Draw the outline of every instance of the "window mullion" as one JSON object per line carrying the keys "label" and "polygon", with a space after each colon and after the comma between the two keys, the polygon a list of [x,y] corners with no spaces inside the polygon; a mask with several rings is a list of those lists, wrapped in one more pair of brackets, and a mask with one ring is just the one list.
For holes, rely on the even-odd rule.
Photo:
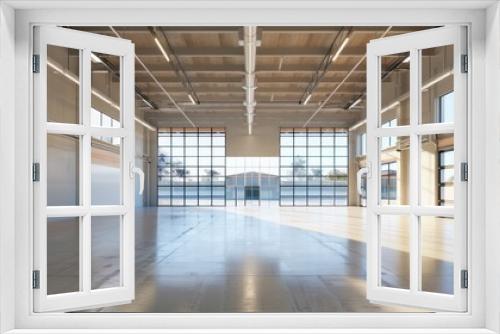
{"label": "window mullion", "polygon": [[90,122],[91,96],[91,53],[89,49],[84,49],[82,53],[81,61],[80,65],[81,69],[81,93],[80,110],[82,122],[85,132],[80,147],[81,158],[80,163],[81,182],[80,187],[82,194],[82,204],[86,213],[81,217],[80,250],[80,277],[83,291],[87,293],[91,291],[91,218],[90,214],[91,198],[91,145]]}

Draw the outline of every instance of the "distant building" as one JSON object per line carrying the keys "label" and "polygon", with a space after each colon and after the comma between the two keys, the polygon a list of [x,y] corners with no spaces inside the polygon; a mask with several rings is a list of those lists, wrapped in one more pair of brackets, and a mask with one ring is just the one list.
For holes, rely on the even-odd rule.
{"label": "distant building", "polygon": [[243,173],[235,174],[226,177],[226,201],[237,200],[250,200],[273,201],[278,201],[280,188],[279,183],[279,176],[275,175],[255,172],[247,172]]}

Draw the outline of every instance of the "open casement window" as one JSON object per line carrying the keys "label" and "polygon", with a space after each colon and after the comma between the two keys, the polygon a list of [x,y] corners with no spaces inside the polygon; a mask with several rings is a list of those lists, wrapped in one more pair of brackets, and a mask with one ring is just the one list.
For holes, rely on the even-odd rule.
{"label": "open casement window", "polygon": [[[371,302],[405,305],[437,310],[466,311],[467,299],[467,164],[466,118],[467,110],[467,79],[466,30],[462,27],[444,27],[370,41],[367,50],[367,142],[368,180],[367,297]],[[447,119],[440,117],[439,97],[454,91],[453,98],[448,102]],[[439,153],[444,151],[448,152],[444,164]]]}
{"label": "open casement window", "polygon": [[34,90],[34,211],[33,287],[35,312],[77,310],[130,302],[134,297],[134,172],[138,172],[134,165],[134,47],[131,41],[55,27],[35,27],[33,66]]}

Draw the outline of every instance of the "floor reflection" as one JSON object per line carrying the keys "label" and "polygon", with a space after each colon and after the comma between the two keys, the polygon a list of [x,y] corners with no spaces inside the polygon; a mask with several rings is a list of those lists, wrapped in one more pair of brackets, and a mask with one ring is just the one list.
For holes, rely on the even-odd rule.
{"label": "floor reflection", "polygon": [[[426,311],[394,306],[383,306],[370,303],[365,297],[365,274],[366,270],[364,208],[291,208],[281,207],[257,208],[169,208],[137,209],[136,223],[136,298],[131,304],[104,308],[91,311],[108,312],[371,312],[397,312]],[[447,254],[434,245],[441,238],[435,238],[426,244],[430,257],[423,259],[425,279],[429,291],[449,291],[452,285],[451,274],[452,264],[446,261]],[[404,279],[407,254],[401,250],[396,242],[385,247],[390,265],[385,268],[383,280],[390,285]],[[447,235],[450,225],[436,222],[424,235]],[[398,230],[392,225],[391,232],[397,241]]]}

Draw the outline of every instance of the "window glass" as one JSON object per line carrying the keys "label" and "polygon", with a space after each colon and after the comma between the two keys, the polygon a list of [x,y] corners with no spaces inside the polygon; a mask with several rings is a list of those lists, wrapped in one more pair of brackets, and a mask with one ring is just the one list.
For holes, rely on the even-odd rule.
{"label": "window glass", "polygon": [[348,188],[348,133],[344,129],[328,128],[289,128],[281,130],[280,137],[280,185],[282,189],[280,193],[280,204],[286,206],[320,206],[347,205]]}
{"label": "window glass", "polygon": [[438,119],[439,123],[449,122],[453,122],[454,120],[454,94],[455,93],[451,92],[450,93],[443,95],[439,97],[439,115]]}
{"label": "window glass", "polygon": [[224,130],[205,128],[201,129],[195,128],[165,128],[158,131],[158,205],[163,206],[225,206],[225,191],[215,190],[215,187],[224,187],[226,175],[225,134]]}

